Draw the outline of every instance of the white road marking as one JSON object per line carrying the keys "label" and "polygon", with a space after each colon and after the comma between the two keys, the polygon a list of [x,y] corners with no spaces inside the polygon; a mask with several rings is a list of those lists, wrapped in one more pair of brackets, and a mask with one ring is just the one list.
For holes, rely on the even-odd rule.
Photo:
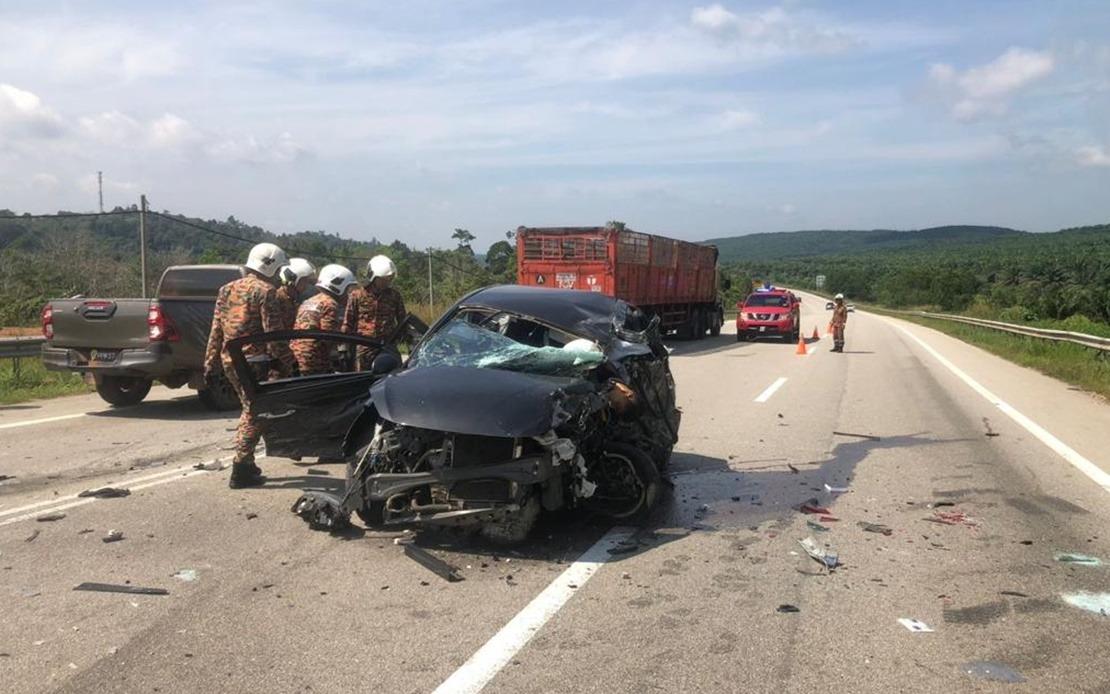
{"label": "white road marking", "polygon": [[762,392],[760,395],[755,398],[754,402],[759,403],[764,403],[768,401],[782,385],[786,383],[788,379],[785,377],[780,377]]}
{"label": "white road marking", "polygon": [[78,418],[86,416],[87,413],[78,413],[38,419],[22,421],[0,424],[0,430],[60,421]]}
{"label": "white road marking", "polygon": [[962,381],[990,402],[1005,414],[1105,490],[1110,493],[1110,475],[1026,416],[1001,399],[976,381],[929,345],[901,325],[893,324],[900,330],[913,340]]}
{"label": "white road marking", "polygon": [[[180,473],[192,469],[192,465],[182,466],[182,467],[166,469],[156,473],[128,480],[122,480],[118,482],[105,484],[98,486],[117,487],[123,487],[150,480],[169,475]],[[0,511],[0,516],[13,514],[44,506],[65,502],[80,498],[75,494],[57,497],[15,508]]]}
{"label": "white road marking", "polygon": [[498,673],[604,564],[613,558],[607,551],[619,542],[631,536],[634,531],[629,528],[614,528],[588,549],[569,567],[435,690],[432,694],[474,694],[481,691]]}

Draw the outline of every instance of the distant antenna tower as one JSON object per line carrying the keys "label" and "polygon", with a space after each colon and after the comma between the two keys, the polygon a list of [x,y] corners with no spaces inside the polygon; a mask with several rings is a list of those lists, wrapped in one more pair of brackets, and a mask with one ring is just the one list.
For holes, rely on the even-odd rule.
{"label": "distant antenna tower", "polygon": [[102,215],[104,212],[103,189],[103,184],[102,171],[98,171],[98,184],[99,206],[99,210]]}

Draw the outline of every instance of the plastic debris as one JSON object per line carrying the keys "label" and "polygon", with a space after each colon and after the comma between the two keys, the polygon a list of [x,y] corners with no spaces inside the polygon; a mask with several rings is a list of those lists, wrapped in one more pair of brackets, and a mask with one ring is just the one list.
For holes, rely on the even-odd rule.
{"label": "plastic debris", "polygon": [[104,499],[111,498],[119,498],[129,496],[132,490],[121,488],[105,487],[97,489],[81,491],[78,495],[80,497],[92,497]]}
{"label": "plastic debris", "polygon": [[190,569],[181,569],[174,573],[171,577],[187,582],[193,582],[197,580],[198,576],[196,570]]}
{"label": "plastic debris", "polygon": [[1077,593],[1067,594],[1061,596],[1064,601],[1071,605],[1106,617],[1110,617],[1110,593],[1093,593],[1082,591]]}
{"label": "plastic debris", "polygon": [[1102,564],[1100,559],[1092,556],[1075,553],[1069,553],[1059,552],[1054,555],[1055,562],[1074,564],[1079,565],[1097,567]]}
{"label": "plastic debris", "polygon": [[108,592],[118,593],[150,595],[169,595],[168,590],[160,588],[139,587],[137,586],[86,582],[80,584],[73,589],[77,591]]}
{"label": "plastic debris", "polygon": [[923,622],[919,620],[911,618],[899,618],[897,621],[910,631],[916,633],[930,633],[934,631],[933,629]]}
{"label": "plastic debris", "polygon": [[61,520],[66,518],[66,514],[62,512],[55,512],[42,515],[37,517],[35,521],[42,522],[51,522]]}
{"label": "plastic debris", "polygon": [[801,610],[797,606],[790,604],[781,604],[775,609],[779,613],[799,613]]}
{"label": "plastic debris", "polygon": [[108,543],[120,541],[124,539],[122,531],[112,529],[102,538],[103,543]]}
{"label": "plastic debris", "polygon": [[924,520],[931,522],[948,525],[963,525],[971,527],[977,527],[979,523],[961,511],[952,511],[948,512],[940,511],[934,511],[933,517],[926,517]]}
{"label": "plastic debris", "polygon": [[823,515],[819,517],[819,521],[824,522],[837,522],[841,519],[828,515]]}
{"label": "plastic debris", "polygon": [[836,431],[832,431],[833,435],[838,436],[860,438],[875,441],[879,441],[882,439],[880,437],[872,435],[855,433]]}
{"label": "plastic debris", "polygon": [[1014,597],[1024,598],[1028,598],[1029,596],[1021,592],[1009,590],[1000,591],[1000,595]]}
{"label": "plastic debris", "polygon": [[850,491],[850,487],[834,487],[825,482],[824,487],[827,493],[836,494],[846,493]]}
{"label": "plastic debris", "polygon": [[207,463],[198,463],[194,465],[194,469],[208,471],[218,471],[222,470],[226,467],[220,459],[215,459]]}
{"label": "plastic debris", "polygon": [[411,544],[404,544],[404,554],[450,583],[464,581],[464,577],[459,574],[457,568],[440,559],[423,549]]}
{"label": "plastic debris", "polygon": [[963,665],[964,672],[971,676],[990,681],[1010,683],[1018,683],[1025,682],[1025,678],[1016,670],[1004,664],[987,661],[972,661]]}
{"label": "plastic debris", "polygon": [[41,531],[36,528],[24,541],[29,543],[34,541],[39,535]]}
{"label": "plastic debris", "polygon": [[827,515],[831,513],[827,508],[817,505],[811,501],[803,504],[798,509],[803,513],[818,515]]}
{"label": "plastic debris", "polygon": [[893,534],[893,530],[887,526],[863,521],[860,521],[856,524],[866,532],[881,534],[886,536],[890,536]]}
{"label": "plastic debris", "polygon": [[811,558],[820,563],[831,572],[839,565],[838,556],[835,552],[822,548],[818,544],[811,536],[803,540],[799,540],[798,543]]}
{"label": "plastic debris", "polygon": [[811,520],[807,520],[807,527],[816,532],[827,532],[831,530],[831,529],[817,522]]}

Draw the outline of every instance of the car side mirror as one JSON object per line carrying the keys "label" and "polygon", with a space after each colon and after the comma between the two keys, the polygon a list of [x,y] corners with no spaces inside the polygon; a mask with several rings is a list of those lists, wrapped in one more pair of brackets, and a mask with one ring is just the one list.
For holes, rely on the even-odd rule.
{"label": "car side mirror", "polygon": [[385,375],[395,370],[401,366],[401,361],[399,357],[391,352],[382,352],[374,358],[371,367],[371,372],[376,375]]}

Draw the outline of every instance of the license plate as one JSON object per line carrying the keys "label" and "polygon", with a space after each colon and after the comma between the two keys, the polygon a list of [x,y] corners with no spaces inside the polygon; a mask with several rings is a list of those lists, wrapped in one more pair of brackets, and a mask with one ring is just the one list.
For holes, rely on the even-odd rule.
{"label": "license plate", "polygon": [[101,350],[91,350],[90,355],[90,362],[97,363],[114,363],[117,359],[119,355],[119,351]]}
{"label": "license plate", "polygon": [[762,333],[766,331],[766,326],[759,326],[759,332]]}

